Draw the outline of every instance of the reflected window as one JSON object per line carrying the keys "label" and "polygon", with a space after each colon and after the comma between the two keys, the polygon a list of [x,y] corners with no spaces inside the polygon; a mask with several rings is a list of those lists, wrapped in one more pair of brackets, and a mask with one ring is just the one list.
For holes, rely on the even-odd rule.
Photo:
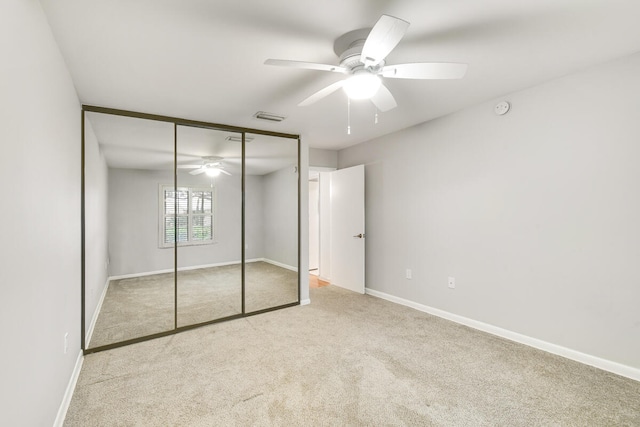
{"label": "reflected window", "polygon": [[194,188],[180,187],[176,189],[170,185],[162,185],[160,191],[160,225],[159,246],[165,248],[172,247],[177,240],[178,246],[210,244],[214,243],[214,188]]}

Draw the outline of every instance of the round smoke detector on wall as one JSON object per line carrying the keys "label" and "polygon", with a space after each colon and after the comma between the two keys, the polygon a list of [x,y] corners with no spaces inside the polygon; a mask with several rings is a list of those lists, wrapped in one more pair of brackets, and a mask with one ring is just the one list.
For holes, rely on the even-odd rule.
{"label": "round smoke detector on wall", "polygon": [[498,103],[494,108],[495,113],[498,115],[503,115],[507,113],[508,112],[510,108],[510,104],[505,101],[501,101],[503,102]]}

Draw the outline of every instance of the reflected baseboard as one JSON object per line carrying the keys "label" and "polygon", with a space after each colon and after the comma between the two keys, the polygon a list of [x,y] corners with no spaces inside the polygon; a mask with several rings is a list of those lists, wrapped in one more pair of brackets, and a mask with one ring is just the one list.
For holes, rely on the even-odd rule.
{"label": "reflected baseboard", "polygon": [[293,271],[297,272],[298,271],[297,267],[292,266],[275,261],[270,259],[264,258],[258,260],[264,262],[283,268]]}
{"label": "reflected baseboard", "polygon": [[[122,275],[110,276],[108,280],[116,280],[141,277],[153,275],[169,273],[173,273],[175,269],[167,269],[143,272],[135,273],[124,274]],[[194,270],[207,268],[241,264],[241,260],[236,260],[238,261],[233,261],[218,263],[197,265],[193,266],[178,267],[178,272]],[[247,259],[245,263],[261,262],[259,261],[270,262],[263,258],[257,258],[253,259]]]}
{"label": "reflected baseboard", "polygon": [[[110,276],[108,280],[116,280],[141,277],[145,276],[169,273],[173,273],[175,269],[164,269],[153,271],[124,274],[122,275]],[[240,260],[234,261],[218,263],[198,265],[192,266],[178,267],[178,272],[185,271],[224,266],[241,264]],[[298,271],[297,267],[288,265],[277,261],[266,258],[256,258],[252,259],[247,259],[245,263],[264,262],[293,271]]]}
{"label": "reflected baseboard", "polygon": [[100,312],[108,290],[109,285],[112,279],[111,277],[108,277],[104,286],[102,293],[95,310],[91,318],[91,322],[87,330],[85,337],[85,347],[88,349],[92,335]]}

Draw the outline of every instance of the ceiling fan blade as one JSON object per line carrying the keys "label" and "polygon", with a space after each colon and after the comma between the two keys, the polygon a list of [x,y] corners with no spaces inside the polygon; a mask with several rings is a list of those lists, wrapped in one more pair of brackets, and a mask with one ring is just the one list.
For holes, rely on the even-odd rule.
{"label": "ceiling fan blade", "polygon": [[232,174],[222,169],[218,168],[218,170],[222,173],[227,175],[232,176]]}
{"label": "ceiling fan blade", "polygon": [[370,99],[379,111],[385,112],[394,108],[398,105],[397,104],[393,96],[386,86],[381,85],[379,89],[375,95]]}
{"label": "ceiling fan blade", "polygon": [[382,15],[372,29],[366,40],[361,53],[361,62],[366,66],[374,66],[382,61],[395,47],[403,37],[410,25],[407,21],[387,15]]}
{"label": "ceiling fan blade", "polygon": [[328,86],[313,94],[298,104],[298,106],[306,106],[310,105],[327,96],[339,89],[344,85],[344,79],[334,83]]}
{"label": "ceiling fan blade", "polygon": [[198,168],[202,167],[202,165],[177,165],[177,168],[180,169],[191,169]]}
{"label": "ceiling fan blade", "polygon": [[405,64],[390,65],[382,68],[379,74],[388,78],[415,79],[457,79],[461,78],[465,75],[468,65],[461,63],[407,63]]}
{"label": "ceiling fan blade", "polygon": [[193,170],[188,173],[192,175],[197,175],[205,172],[206,169],[202,167],[198,169]]}
{"label": "ceiling fan blade", "polygon": [[316,63],[297,61],[289,60],[271,59],[267,59],[264,64],[269,65],[288,67],[294,68],[315,70],[335,72],[340,73],[346,74],[348,71],[348,69],[344,67],[333,65]]}

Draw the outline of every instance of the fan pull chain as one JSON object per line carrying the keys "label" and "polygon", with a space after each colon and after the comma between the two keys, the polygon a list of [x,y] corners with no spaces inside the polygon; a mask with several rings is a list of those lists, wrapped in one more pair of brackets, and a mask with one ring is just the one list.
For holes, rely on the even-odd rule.
{"label": "fan pull chain", "polygon": [[374,124],[378,124],[378,110],[376,106],[375,109],[375,113],[374,120]]}
{"label": "fan pull chain", "polygon": [[351,98],[347,97],[347,134],[349,135],[351,134],[350,117],[350,99]]}

